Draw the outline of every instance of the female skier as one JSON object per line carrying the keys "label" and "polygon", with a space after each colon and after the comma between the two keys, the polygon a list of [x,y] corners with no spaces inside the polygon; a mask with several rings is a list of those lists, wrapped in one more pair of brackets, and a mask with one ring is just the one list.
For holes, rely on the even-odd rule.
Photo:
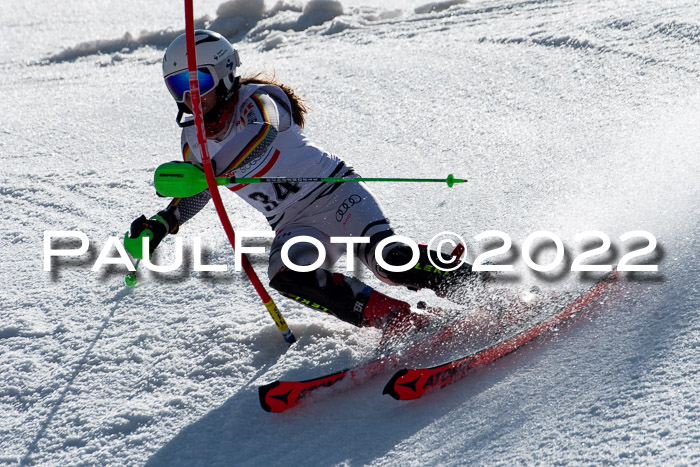
{"label": "female skier", "polygon": [[[346,249],[346,243],[331,243],[331,237],[368,237],[370,242],[354,244],[353,253],[374,275],[387,284],[405,286],[412,289],[429,288],[446,297],[463,283],[472,280],[471,267],[466,263],[450,274],[431,267],[417,267],[404,272],[390,272],[378,266],[375,253],[378,242],[394,235],[387,218],[374,196],[363,183],[308,183],[238,184],[228,188],[265,215],[276,235],[271,246],[268,272],[271,287],[305,305],[322,310],[356,326],[385,327],[388,323],[413,322],[417,319],[408,303],[386,296],[354,278],[328,271]],[[309,141],[302,131],[307,110],[302,100],[286,85],[256,77],[243,79],[235,74],[240,63],[239,56],[228,40],[216,32],[197,29],[195,36],[200,91],[208,145],[216,175],[243,177],[275,176],[284,177],[358,177],[351,167],[334,155],[326,152]],[[199,164],[201,154],[192,117],[183,119],[184,114],[192,114],[186,55],[186,41],[184,34],[174,40],[166,50],[163,60],[163,74],[166,86],[180,109],[175,120],[182,129],[181,143],[184,160]],[[150,243],[150,254],[167,234],[173,234],[207,204],[211,196],[209,190],[190,197],[173,199],[166,208],[149,219],[142,215],[131,224],[130,238],[139,238],[146,229],[153,233]],[[315,238],[326,248],[326,261],[318,270],[298,273],[283,264],[281,252],[285,241],[301,235]],[[299,242],[289,250],[289,259],[296,265],[312,265],[318,259],[318,249],[309,243]],[[383,250],[386,264],[402,267],[412,259],[412,249],[405,244],[392,243]],[[419,265],[429,265],[428,253],[442,269],[456,265],[456,260],[446,263],[424,247],[420,247]]]}

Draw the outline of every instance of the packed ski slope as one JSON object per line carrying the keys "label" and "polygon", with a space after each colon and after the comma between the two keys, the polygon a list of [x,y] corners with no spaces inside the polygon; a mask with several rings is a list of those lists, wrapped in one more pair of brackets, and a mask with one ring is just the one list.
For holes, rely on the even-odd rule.
{"label": "packed ski slope", "polygon": [[[161,163],[179,158],[179,130],[174,122],[176,108],[161,81],[162,50],[184,28],[182,2],[130,0],[102,3],[29,1],[5,5],[0,16],[1,115],[0,222],[0,463],[52,465],[343,465],[588,464],[700,464],[699,176],[700,172],[700,9],[696,1],[450,1],[427,4],[417,1],[194,1],[199,23],[224,33],[240,48],[244,73],[273,72],[310,100],[307,134],[319,144],[343,157],[365,176],[465,177],[464,186],[376,184],[372,188],[384,204],[397,232],[421,242],[446,229],[468,238],[471,260],[488,245],[474,241],[476,235],[496,228],[512,237],[515,247],[497,260],[517,266],[504,285],[574,291],[591,284],[589,276],[566,269],[585,246],[573,240],[578,232],[598,230],[612,238],[613,248],[596,261],[614,265],[626,253],[647,243],[618,240],[623,233],[642,229],[656,236],[658,247],[637,261],[659,265],[659,272],[626,274],[620,291],[573,322],[461,382],[415,402],[400,403],[380,394],[388,376],[276,416],[260,410],[256,387],[274,380],[313,377],[372,359],[380,336],[378,330],[359,330],[275,296],[299,342],[288,349],[243,274],[234,271],[233,256],[211,207],[182,227],[186,263],[174,273],[140,273],[140,286],[127,290],[122,266],[90,270],[111,237],[121,237],[136,216],[153,214],[167,203],[153,193],[152,172]],[[536,275],[522,263],[520,246],[528,235],[541,229],[555,232],[567,244],[564,265],[547,276]],[[54,258],[44,271],[44,231],[81,231],[90,239],[89,251],[78,257]],[[235,196],[223,194],[237,230],[267,230],[265,220]],[[228,265],[229,272],[194,272],[191,246],[198,235],[205,247],[204,262]],[[392,290],[362,272],[365,281],[404,300],[444,304],[429,293]],[[161,246],[157,261],[166,265],[176,256],[171,238]],[[251,257],[263,281],[267,283],[265,254]],[[54,248],[78,248],[77,241],[54,241]],[[548,262],[549,248],[539,248],[539,262]]]}

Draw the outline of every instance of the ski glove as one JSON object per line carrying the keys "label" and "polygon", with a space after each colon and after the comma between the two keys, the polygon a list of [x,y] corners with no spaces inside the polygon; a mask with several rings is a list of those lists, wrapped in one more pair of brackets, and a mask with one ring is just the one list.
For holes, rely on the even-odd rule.
{"label": "ski glove", "polygon": [[124,242],[125,249],[135,258],[143,259],[144,254],[143,249],[142,238],[145,236],[149,237],[149,258],[163,239],[169,233],[176,234],[179,228],[179,224],[176,216],[172,210],[167,209],[160,212],[149,219],[142,215],[132,222],[130,232],[125,235]]}

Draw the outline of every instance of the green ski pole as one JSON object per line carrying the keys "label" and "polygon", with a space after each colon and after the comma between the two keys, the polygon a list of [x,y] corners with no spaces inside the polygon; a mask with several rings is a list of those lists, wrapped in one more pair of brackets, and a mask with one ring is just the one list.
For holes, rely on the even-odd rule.
{"label": "green ski pole", "polygon": [[[205,175],[201,167],[187,162],[179,162],[175,161],[160,165],[156,170],[154,177],[154,184],[158,193],[165,197],[187,197],[192,196],[208,188]],[[464,183],[468,180],[455,178],[451,173],[445,179],[428,178],[369,178],[361,177],[349,179],[338,177],[216,177],[216,185],[228,185],[246,183],[273,183],[326,182],[431,182],[445,183],[450,187],[457,183]]]}

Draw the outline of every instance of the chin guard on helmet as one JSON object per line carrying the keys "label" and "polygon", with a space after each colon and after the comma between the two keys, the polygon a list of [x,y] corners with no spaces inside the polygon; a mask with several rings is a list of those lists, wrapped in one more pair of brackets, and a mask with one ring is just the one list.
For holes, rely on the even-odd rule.
{"label": "chin guard on helmet", "polygon": [[176,118],[176,122],[180,128],[183,128],[194,125],[194,121],[193,119],[182,121],[185,114],[191,115],[191,111],[182,103],[177,103],[178,108],[178,112]]}

